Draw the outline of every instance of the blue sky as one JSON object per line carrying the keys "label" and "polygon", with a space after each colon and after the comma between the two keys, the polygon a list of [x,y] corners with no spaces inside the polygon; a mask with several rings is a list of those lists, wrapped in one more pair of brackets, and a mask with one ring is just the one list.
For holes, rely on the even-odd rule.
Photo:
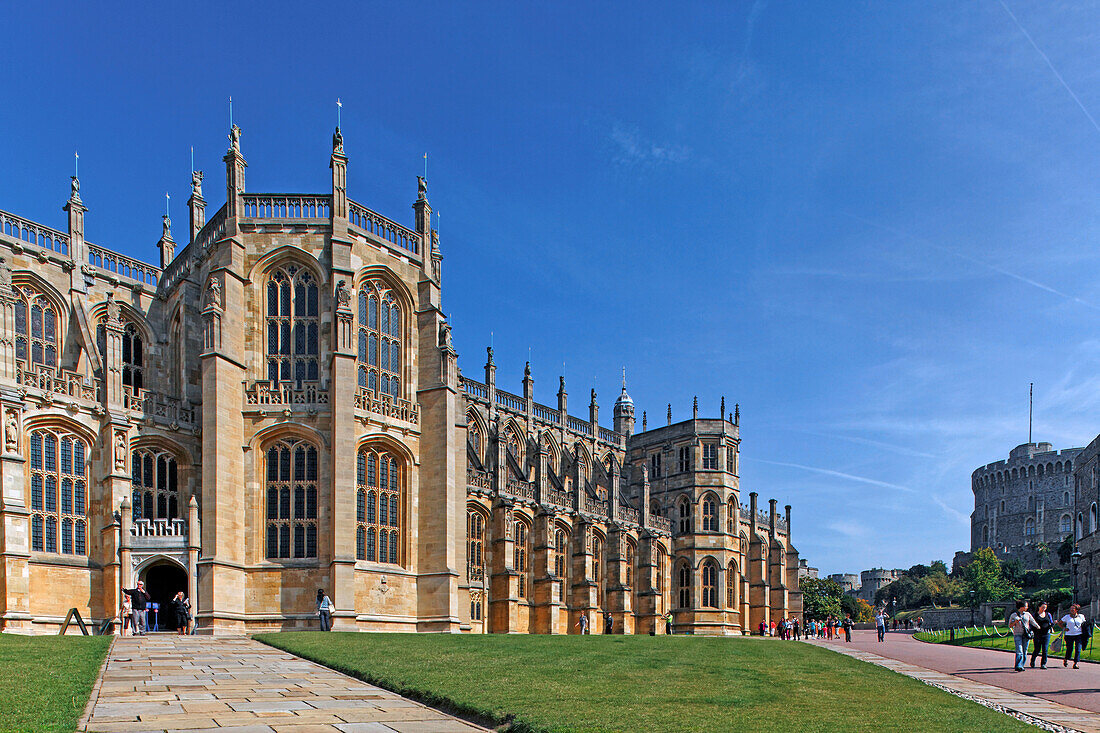
{"label": "blue sky", "polygon": [[675,420],[687,416],[697,394],[703,414],[717,415],[720,397],[742,405],[742,488],[792,505],[796,545],[823,573],[946,559],[969,544],[970,472],[1027,440],[1027,383],[1036,382],[1035,437],[1062,447],[1085,445],[1100,429],[1100,311],[1097,201],[1100,160],[1099,8],[1021,0],[914,2],[654,4],[346,4],[324,9],[299,3],[98,6],[25,3],[7,6],[0,123],[0,208],[62,229],[74,150],[78,150],[89,240],[153,262],[166,190],[179,234],[184,228],[192,144],[211,207],[221,206],[228,96],[233,96],[252,191],[325,191],[336,98],[341,97],[351,197],[408,224],[423,152],[429,152],[429,196],[439,215],[447,308],[465,374],[479,375],[492,331],[500,385],[518,392],[529,348],[539,400],[552,403],[563,361],[574,414],[582,414],[594,383],[608,423],[623,365],[638,409],[660,424],[671,401]]}

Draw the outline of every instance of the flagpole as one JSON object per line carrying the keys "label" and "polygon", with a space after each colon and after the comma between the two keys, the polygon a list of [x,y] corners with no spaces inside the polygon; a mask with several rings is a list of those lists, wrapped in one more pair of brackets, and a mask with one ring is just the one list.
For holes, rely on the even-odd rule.
{"label": "flagpole", "polygon": [[1031,444],[1032,440],[1032,427],[1033,405],[1033,382],[1029,384],[1029,434],[1028,443]]}

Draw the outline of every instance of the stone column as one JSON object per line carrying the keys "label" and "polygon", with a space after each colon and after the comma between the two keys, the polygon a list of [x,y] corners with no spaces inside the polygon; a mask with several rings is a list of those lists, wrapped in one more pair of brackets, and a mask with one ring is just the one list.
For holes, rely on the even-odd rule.
{"label": "stone column", "polygon": [[[627,532],[624,528],[613,525],[608,534],[607,547],[605,613],[610,613],[614,620],[613,633],[618,634],[633,633],[632,590],[626,581],[627,563]],[[628,617],[631,628],[627,628]]]}
{"label": "stone column", "polygon": [[[206,203],[202,194],[201,185],[203,177],[203,171],[193,171],[192,178],[192,194],[188,201],[189,215],[189,243],[194,242],[198,234],[204,226],[206,221],[205,210]],[[195,257],[193,251],[191,257]]]}
{"label": "stone column", "polygon": [[657,587],[658,567],[657,569],[658,556],[655,538],[649,531],[642,531],[638,547],[638,567],[636,572],[635,583],[638,589],[637,595],[636,622],[635,634],[648,634],[652,632],[663,634],[665,630],[660,618],[664,610],[660,593]]}
{"label": "stone column", "polygon": [[490,533],[492,545],[491,566],[488,570],[491,574],[489,601],[490,627],[493,633],[514,633],[517,629],[518,577],[514,564],[514,539],[513,528],[514,516],[511,501],[498,500],[493,508],[491,520],[492,528]]}
{"label": "stone column", "polygon": [[554,544],[554,516],[546,512],[540,512],[535,518],[532,539],[533,553],[532,562],[533,578],[531,599],[534,610],[534,621],[531,632],[547,634],[561,633],[560,610],[561,605],[560,586],[561,581],[554,576],[553,560]]}
{"label": "stone column", "polygon": [[82,203],[79,193],[79,180],[73,175],[72,180],[72,193],[70,198],[63,208],[68,213],[69,247],[69,257],[73,266],[69,269],[70,275],[70,291],[82,293],[86,292],[86,286],[83,269],[89,262],[86,244],[84,237],[84,217],[88,210]]}
{"label": "stone column", "polygon": [[198,504],[196,498],[193,494],[188,501],[188,589],[187,594],[192,606],[192,616],[198,605],[197,597],[198,589],[198,560],[200,549],[201,526],[199,521]]}
{"label": "stone column", "polygon": [[25,460],[22,450],[25,437],[22,433],[22,399],[18,392],[7,386],[0,390],[0,405],[3,409],[4,431],[3,452],[0,456],[0,486],[3,500],[0,504],[0,576],[4,581],[0,586],[0,632],[31,632],[29,567],[30,547],[30,506],[25,477]]}

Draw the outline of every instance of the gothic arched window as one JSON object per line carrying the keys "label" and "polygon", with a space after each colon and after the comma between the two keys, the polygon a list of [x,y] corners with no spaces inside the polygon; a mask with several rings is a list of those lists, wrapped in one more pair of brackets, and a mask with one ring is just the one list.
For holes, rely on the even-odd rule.
{"label": "gothic arched window", "polygon": [[281,381],[315,382],[319,379],[319,292],[317,282],[311,272],[294,264],[272,271],[267,287],[267,380],[273,383]]}
{"label": "gothic arched window", "polygon": [[707,560],[703,565],[703,606],[707,608],[718,608],[718,567],[713,560]]}
{"label": "gothic arched window", "polygon": [[58,315],[52,303],[41,294],[28,287],[15,287],[15,293],[17,297],[14,307],[16,359],[25,367],[40,365],[56,368],[58,364],[59,342],[59,330]]}
{"label": "gothic arched window", "polygon": [[594,536],[592,542],[592,575],[597,591],[597,606],[603,607],[604,590],[602,580],[603,576],[604,553],[602,537]]}
{"label": "gothic arched window", "polygon": [[717,532],[719,527],[718,514],[718,503],[716,498],[709,493],[702,501],[702,530],[705,532]]}
{"label": "gothic arched window", "polygon": [[134,520],[149,519],[179,519],[179,500],[177,466],[175,458],[166,453],[159,453],[146,449],[137,449],[132,452],[132,514]]}
{"label": "gothic arched window", "polygon": [[397,398],[401,396],[402,334],[401,330],[402,316],[394,293],[378,280],[361,283],[359,295],[358,352],[358,385],[372,392]]}
{"label": "gothic arched window", "polygon": [[1025,537],[1033,537],[1035,534],[1035,519],[1028,517],[1030,518],[1025,519],[1024,528],[1024,533]]}
{"label": "gothic arched window", "polygon": [[737,567],[735,561],[730,561],[727,568],[726,585],[726,607],[733,609],[737,608],[736,595],[736,579]]}
{"label": "gothic arched window", "polygon": [[528,531],[526,523],[517,519],[514,523],[514,536],[515,540],[514,553],[514,561],[515,569],[518,574],[518,583],[517,594],[519,598],[527,598],[528,592],[528,560],[529,556]]}
{"label": "gothic arched window", "polygon": [[87,555],[87,533],[86,516],[87,494],[87,444],[80,438],[60,430],[41,429],[32,432],[30,442],[31,549],[35,551],[79,555]]}
{"label": "gothic arched window", "polygon": [[679,565],[677,573],[678,607],[683,608],[691,608],[691,566],[685,561]]}
{"label": "gothic arched window", "polygon": [[567,569],[567,549],[568,545],[567,538],[565,531],[561,529],[557,529],[555,533],[554,550],[554,573],[557,578],[565,578]]}
{"label": "gothic arched window", "polygon": [[[127,322],[124,327],[121,342],[121,350],[122,384],[130,389],[135,394],[144,388],[144,381],[145,351],[143,337],[135,325]],[[101,320],[96,329],[97,348],[101,357],[105,362],[107,356],[106,325]]]}
{"label": "gothic arched window", "polygon": [[364,551],[358,559],[374,562],[396,564],[401,563],[402,510],[405,474],[403,461],[385,448],[368,446],[361,449],[357,458],[357,539],[361,533],[364,537]]}
{"label": "gothic arched window", "polygon": [[1068,514],[1063,514],[1060,519],[1059,531],[1063,534],[1067,535],[1072,532],[1072,517]]}
{"label": "gothic arched window", "polygon": [[266,544],[266,556],[271,559],[317,557],[317,504],[318,452],[315,446],[303,441],[284,440],[267,449],[266,486],[267,501],[266,514],[267,525]]}
{"label": "gothic arched window", "polygon": [[737,514],[736,499],[731,497],[727,503],[727,533],[731,535],[736,535],[736,516]]}
{"label": "gothic arched window", "polygon": [[468,550],[467,554],[468,568],[468,580],[472,582],[484,579],[484,557],[485,523],[484,515],[477,511],[469,510],[467,514],[467,534]]}
{"label": "gothic arched window", "polygon": [[691,531],[691,502],[685,497],[681,497],[677,504],[679,519],[679,534],[689,534]]}
{"label": "gothic arched window", "polygon": [[632,587],[634,579],[635,552],[635,548],[633,544],[629,542],[627,543],[626,552],[625,583],[628,587]]}

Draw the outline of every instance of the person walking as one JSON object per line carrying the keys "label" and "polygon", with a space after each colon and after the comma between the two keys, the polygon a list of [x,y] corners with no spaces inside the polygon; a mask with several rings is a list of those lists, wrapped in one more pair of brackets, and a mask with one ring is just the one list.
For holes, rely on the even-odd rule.
{"label": "person walking", "polygon": [[175,616],[175,623],[178,635],[185,635],[188,633],[190,621],[190,604],[183,592],[181,591],[174,596],[172,603]]}
{"label": "person walking", "polygon": [[801,639],[801,626],[797,617],[793,622],[793,634],[796,641]]}
{"label": "person walking", "polygon": [[1063,662],[1064,667],[1068,665],[1071,654],[1073,654],[1073,669],[1078,669],[1079,658],[1084,638],[1084,627],[1087,619],[1080,613],[1080,604],[1073,603],[1068,614],[1064,615],[1057,623],[1064,630],[1065,644],[1065,654]]}
{"label": "person walking", "polygon": [[580,635],[589,634],[589,621],[587,613],[582,612],[576,625],[580,630]]}
{"label": "person walking", "polygon": [[1028,611],[1028,602],[1020,600],[1016,602],[1016,611],[1008,617],[1008,624],[1013,634],[1015,649],[1015,662],[1014,671],[1022,673],[1026,661],[1028,645],[1034,631],[1039,629],[1039,625]]}
{"label": "person walking", "polygon": [[331,631],[332,623],[332,616],[333,604],[331,600],[325,593],[323,589],[318,589],[317,594],[317,611],[320,622],[320,631]]}
{"label": "person walking", "polygon": [[673,615],[671,611],[668,611],[665,616],[665,625],[666,635],[673,635]]}
{"label": "person walking", "polygon": [[846,643],[851,643],[851,631],[853,626],[853,622],[850,613],[847,613],[844,620],[842,622]]}
{"label": "person walking", "polygon": [[1039,628],[1035,631],[1030,662],[1030,667],[1034,668],[1037,656],[1041,655],[1041,669],[1045,669],[1047,664],[1050,634],[1055,622],[1052,616],[1047,610],[1048,605],[1045,601],[1039,603],[1037,613],[1033,617]]}
{"label": "person walking", "polygon": [[886,625],[888,617],[886,614],[884,609],[880,609],[876,614],[875,618],[878,642],[883,642],[885,637],[886,629]]}
{"label": "person walking", "polygon": [[132,606],[132,624],[134,631],[134,635],[143,635],[147,632],[146,617],[148,604],[150,603],[151,598],[145,589],[144,582],[139,580],[134,589],[123,589],[122,592],[130,597]]}
{"label": "person walking", "polygon": [[604,634],[609,635],[613,633],[614,620],[612,614],[609,612],[605,614],[604,621]]}

